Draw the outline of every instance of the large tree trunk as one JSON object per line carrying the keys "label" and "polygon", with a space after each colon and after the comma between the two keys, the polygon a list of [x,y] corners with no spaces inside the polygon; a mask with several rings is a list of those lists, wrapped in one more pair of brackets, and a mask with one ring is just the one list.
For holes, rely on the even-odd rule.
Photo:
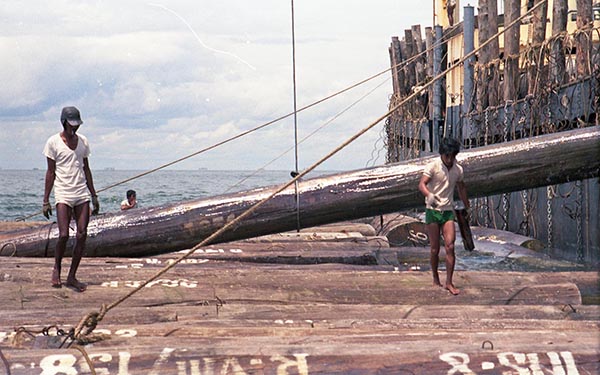
{"label": "large tree trunk", "polygon": [[552,27],[551,57],[552,64],[550,70],[550,78],[555,85],[561,85],[565,80],[565,71],[566,67],[564,46],[562,33],[566,31],[567,27],[568,0],[554,0],[553,4]]}
{"label": "large tree trunk", "polygon": [[[471,198],[510,192],[598,176],[600,168],[600,126],[581,129],[483,147],[459,153],[458,158],[465,171],[465,180]],[[163,253],[192,247],[258,202],[272,194],[278,188],[269,187],[254,190],[165,206],[109,214],[92,219],[88,228],[86,256],[133,256]],[[425,165],[437,156],[301,181],[299,185],[301,226],[306,227],[346,220],[372,216],[424,206],[424,199],[418,191],[417,186]],[[297,229],[295,195],[293,185],[276,196],[214,242],[222,242]],[[30,256],[52,256],[58,233],[56,226],[51,224],[42,227],[0,234],[0,254],[5,255]]]}
{"label": "large tree trunk", "polygon": [[[520,36],[520,21],[504,33],[504,57],[505,61],[504,80],[504,90],[503,97],[505,104],[509,101],[515,101],[518,99],[519,71],[519,58]],[[520,0],[504,0],[505,13],[504,24],[509,25],[520,17]]]}

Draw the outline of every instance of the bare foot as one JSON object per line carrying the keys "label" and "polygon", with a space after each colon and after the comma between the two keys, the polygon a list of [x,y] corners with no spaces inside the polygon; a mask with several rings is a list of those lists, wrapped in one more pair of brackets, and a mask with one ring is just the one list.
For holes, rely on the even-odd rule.
{"label": "bare foot", "polygon": [[59,270],[53,269],[52,276],[52,284],[51,284],[53,288],[61,288],[62,286],[62,285],[58,271]]}
{"label": "bare foot", "polygon": [[84,283],[82,283],[75,279],[71,279],[70,281],[69,278],[65,284],[68,287],[78,292],[83,292],[87,289],[87,285]]}
{"label": "bare foot", "polygon": [[433,281],[433,286],[436,287],[443,287],[443,286],[439,281],[435,282],[437,281]]}
{"label": "bare foot", "polygon": [[460,290],[456,288],[451,284],[447,284],[443,287],[446,289],[452,294],[454,295],[458,295],[460,292]]}

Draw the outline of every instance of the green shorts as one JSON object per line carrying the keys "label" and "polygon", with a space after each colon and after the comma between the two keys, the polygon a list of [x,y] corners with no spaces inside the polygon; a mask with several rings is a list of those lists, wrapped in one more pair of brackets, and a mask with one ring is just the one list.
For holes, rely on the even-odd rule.
{"label": "green shorts", "polygon": [[454,215],[454,211],[450,210],[451,211],[439,211],[431,209],[427,209],[426,212],[426,219],[425,217],[426,224],[436,223],[442,225],[448,221],[454,220],[455,216]]}

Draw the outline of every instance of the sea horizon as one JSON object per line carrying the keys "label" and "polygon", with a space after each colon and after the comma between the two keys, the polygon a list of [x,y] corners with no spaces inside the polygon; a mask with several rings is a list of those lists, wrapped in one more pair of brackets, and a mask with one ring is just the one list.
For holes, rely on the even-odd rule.
{"label": "sea horizon", "polygon": [[[178,169],[163,169],[152,172],[140,170],[97,169],[92,171],[95,187],[98,193],[102,213],[116,212],[120,211],[120,203],[125,198],[127,190],[136,190],[140,207],[152,207],[172,203],[205,198],[230,193],[281,184],[291,179],[290,171],[282,170],[223,170],[201,169],[188,170]],[[34,168],[30,169],[0,169],[0,221],[13,221],[41,211],[44,189],[45,169]],[[338,171],[314,171],[309,174],[309,178],[336,173]],[[45,219],[40,214],[30,220]],[[54,198],[52,193],[50,201],[53,205]]]}

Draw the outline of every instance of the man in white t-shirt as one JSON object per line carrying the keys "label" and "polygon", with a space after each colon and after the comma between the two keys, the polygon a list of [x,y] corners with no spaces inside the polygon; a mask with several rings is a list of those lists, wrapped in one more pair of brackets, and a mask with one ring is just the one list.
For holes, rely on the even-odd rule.
{"label": "man in white t-shirt", "polygon": [[[429,229],[430,249],[430,260],[433,276],[433,285],[446,288],[451,294],[456,295],[460,292],[453,284],[453,276],[455,264],[455,256],[454,245],[456,236],[455,232],[453,199],[455,185],[457,188],[459,197],[468,210],[470,206],[463,178],[463,168],[454,160],[460,149],[460,143],[453,138],[444,138],[441,142],[439,148],[440,157],[427,165],[419,184],[419,190],[425,196],[426,210],[426,223]],[[440,234],[443,235],[446,257],[446,280],[444,285],[441,284],[438,273],[438,269],[440,245]]]}
{"label": "man in white t-shirt", "polygon": [[94,208],[91,214],[97,214],[99,210],[99,205],[88,161],[90,150],[87,137],[76,133],[82,123],[79,110],[75,107],[66,107],[62,109],[61,120],[63,131],[50,137],[46,143],[43,152],[47,160],[43,206],[43,214],[48,219],[52,212],[49,200],[53,187],[59,235],[55,251],[55,263],[52,275],[52,286],[58,288],[62,287],[61,276],[61,265],[69,237],[69,224],[73,216],[76,223],[76,239],[73,251],[72,261],[65,285],[79,292],[85,291],[87,286],[76,279],[76,273],[85,249],[90,211],[89,207],[90,195]]}

